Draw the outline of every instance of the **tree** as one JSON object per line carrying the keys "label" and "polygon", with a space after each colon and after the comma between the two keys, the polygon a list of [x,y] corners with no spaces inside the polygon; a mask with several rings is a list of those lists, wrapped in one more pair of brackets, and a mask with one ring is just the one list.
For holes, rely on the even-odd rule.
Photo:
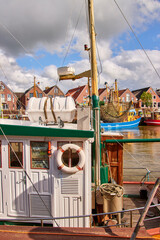
{"label": "tree", "polygon": [[143,104],[147,107],[152,106],[152,94],[147,92],[143,92],[140,98],[141,99]]}

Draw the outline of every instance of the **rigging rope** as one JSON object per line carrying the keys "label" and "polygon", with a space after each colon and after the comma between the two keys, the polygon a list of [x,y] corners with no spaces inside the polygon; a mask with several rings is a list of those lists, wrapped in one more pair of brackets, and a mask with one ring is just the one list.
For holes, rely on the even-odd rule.
{"label": "rigging rope", "polygon": [[150,58],[143,46],[137,36],[129,22],[125,16],[123,12],[118,4],[116,0],[114,0],[114,1],[122,15],[128,25],[134,36],[137,41],[142,49],[151,65],[156,73],[159,79],[160,79],[160,75],[157,70]]}

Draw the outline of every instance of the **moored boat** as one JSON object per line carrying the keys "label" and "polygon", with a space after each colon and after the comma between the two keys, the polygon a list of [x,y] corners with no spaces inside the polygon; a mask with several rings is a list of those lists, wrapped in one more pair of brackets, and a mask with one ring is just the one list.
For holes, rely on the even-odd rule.
{"label": "moored boat", "polygon": [[126,129],[131,128],[138,127],[139,124],[141,120],[141,118],[139,118],[137,119],[129,122],[125,122],[109,123],[101,123],[101,129],[104,129],[105,131],[109,130],[113,130]]}
{"label": "moored boat", "polygon": [[160,126],[160,120],[150,119],[148,119],[143,122],[150,126]]}

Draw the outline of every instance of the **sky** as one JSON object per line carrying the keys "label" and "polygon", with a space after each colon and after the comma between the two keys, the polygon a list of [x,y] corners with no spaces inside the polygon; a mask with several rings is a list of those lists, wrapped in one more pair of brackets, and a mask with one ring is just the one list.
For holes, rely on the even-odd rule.
{"label": "sky", "polygon": [[[33,85],[33,80],[35,76],[40,88],[43,90],[56,84],[65,94],[69,89],[86,84],[88,79],[84,78],[74,81],[60,81],[57,72],[57,68],[64,66],[69,66],[74,67],[76,75],[90,69],[89,52],[84,50],[84,43],[90,45],[88,29],[88,15],[87,0],[20,0],[0,0],[0,80],[6,84],[15,92],[24,92]],[[99,88],[104,88],[107,81],[109,86],[114,85],[114,80],[118,79],[118,88],[123,89],[128,88],[132,90],[151,86],[153,89],[160,88],[160,0],[94,0],[95,28],[96,34],[98,77]]]}

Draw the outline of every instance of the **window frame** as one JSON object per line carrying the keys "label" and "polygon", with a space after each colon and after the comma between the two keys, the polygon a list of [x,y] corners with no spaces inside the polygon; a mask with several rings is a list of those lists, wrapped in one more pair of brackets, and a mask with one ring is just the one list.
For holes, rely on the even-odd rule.
{"label": "window frame", "polygon": [[[8,160],[9,168],[16,169],[23,169],[24,167],[24,147],[23,142],[19,142],[13,141],[12,142],[10,141],[8,145]],[[11,166],[11,158],[10,154],[11,146],[12,143],[21,143],[22,145],[22,166],[16,167],[18,166]]]}
{"label": "window frame", "polygon": [[[12,101],[12,99],[11,94],[7,94],[7,101]],[[9,96],[10,96],[10,97],[9,98]]]}
{"label": "window frame", "polygon": [[32,142],[37,143],[48,143],[48,145],[50,141],[30,141],[30,169],[45,170],[49,170],[50,168],[50,158],[48,153],[48,149],[47,149],[48,163],[48,168],[37,167],[33,167],[32,164],[32,148],[31,144]]}

